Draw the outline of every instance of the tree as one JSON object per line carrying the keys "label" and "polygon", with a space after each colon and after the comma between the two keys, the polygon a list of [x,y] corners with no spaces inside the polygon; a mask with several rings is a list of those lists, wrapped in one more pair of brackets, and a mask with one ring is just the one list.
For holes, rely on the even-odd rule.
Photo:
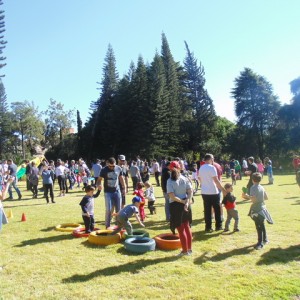
{"label": "tree", "polygon": [[63,136],[69,133],[70,128],[71,129],[74,122],[74,110],[69,110],[65,111],[63,104],[51,98],[48,108],[44,113],[47,116],[45,121],[46,125],[45,138],[45,142],[51,146],[53,146],[57,144],[63,140]]}
{"label": "tree", "polygon": [[[4,15],[4,11],[0,10],[0,55],[2,55],[3,51],[7,42],[3,40],[4,36],[3,34],[5,31],[5,24],[4,20],[5,16]],[[0,56],[0,69],[4,67],[6,64],[2,62],[5,61],[6,57]],[[2,0],[0,0],[0,7],[3,3]],[[3,77],[5,75],[0,75],[0,77]]]}
{"label": "tree", "polygon": [[23,159],[25,159],[27,152],[27,146],[32,153],[34,151],[34,147],[36,144],[40,144],[43,137],[44,128],[44,124],[40,117],[40,114],[34,104],[27,101],[23,102],[14,102],[11,104],[12,114],[12,124],[13,131],[15,135],[20,137],[21,141],[22,155]]}
{"label": "tree", "polygon": [[11,120],[8,108],[6,92],[5,93],[5,88],[3,84],[1,78],[0,80],[0,158],[2,158],[4,154],[5,153],[9,153],[9,149],[7,149],[8,141],[9,138],[11,134]]}
{"label": "tree", "polygon": [[190,140],[189,147],[193,150],[199,152],[200,142],[206,143],[209,138],[207,134],[209,128],[213,127],[215,120],[216,115],[212,99],[209,96],[207,91],[204,86],[205,86],[205,79],[204,77],[205,73],[204,68],[201,63],[198,66],[198,62],[194,55],[190,50],[186,41],[185,44],[187,53],[184,62],[184,68],[186,75],[183,83],[186,87],[186,95],[189,99],[192,111],[192,125],[190,129]]}
{"label": "tree", "polygon": [[253,155],[257,154],[261,157],[263,157],[265,152],[266,140],[268,136],[270,128],[274,127],[276,123],[276,115],[280,107],[280,104],[276,97],[273,93],[273,89],[270,83],[262,76],[255,73],[250,68],[245,68],[235,80],[235,86],[232,90],[232,95],[235,100],[235,110],[238,120],[237,125],[249,128],[253,131],[253,139],[249,140],[249,144],[251,143],[255,145],[258,153],[253,153]]}

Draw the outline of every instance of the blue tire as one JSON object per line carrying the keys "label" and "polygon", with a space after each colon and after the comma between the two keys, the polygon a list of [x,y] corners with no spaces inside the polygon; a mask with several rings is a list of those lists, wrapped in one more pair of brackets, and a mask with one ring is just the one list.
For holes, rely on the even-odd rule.
{"label": "blue tire", "polygon": [[155,240],[147,237],[135,237],[133,238],[129,238],[125,240],[124,245],[125,249],[130,252],[139,253],[144,253],[150,251],[154,251],[156,245]]}

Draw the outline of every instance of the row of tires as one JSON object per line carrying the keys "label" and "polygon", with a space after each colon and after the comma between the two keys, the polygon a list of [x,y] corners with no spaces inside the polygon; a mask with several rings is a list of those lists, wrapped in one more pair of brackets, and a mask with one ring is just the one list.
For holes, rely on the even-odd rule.
{"label": "row of tires", "polygon": [[56,230],[64,232],[72,232],[73,236],[78,238],[83,237],[88,237],[88,242],[97,245],[106,246],[108,245],[120,243],[123,238],[124,240],[124,246],[127,251],[138,253],[144,253],[148,251],[153,251],[156,247],[162,250],[173,250],[181,248],[181,244],[178,236],[170,233],[161,234],[153,238],[153,239],[149,237],[149,233],[144,230],[133,230],[133,235],[128,235],[125,230],[119,233],[111,235],[111,234],[116,227],[112,227],[106,230],[101,230],[96,227],[94,232],[89,233],[85,233],[85,229],[79,224],[68,223],[56,226]]}

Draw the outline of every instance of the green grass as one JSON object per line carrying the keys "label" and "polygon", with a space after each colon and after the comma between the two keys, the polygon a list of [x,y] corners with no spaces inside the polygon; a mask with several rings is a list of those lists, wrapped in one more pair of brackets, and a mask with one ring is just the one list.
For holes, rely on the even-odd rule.
{"label": "green grass", "polygon": [[[158,250],[140,255],[132,254],[125,251],[122,244],[118,244],[105,247],[91,245],[84,239],[73,238],[71,234],[59,232],[53,229],[57,224],[82,222],[79,203],[84,193],[76,189],[63,198],[56,198],[57,203],[47,205],[45,199],[30,199],[30,192],[23,192],[23,199],[3,202],[7,213],[11,209],[14,216],[8,225],[4,225],[0,234],[0,299],[254,299],[300,299],[300,190],[293,175],[275,176],[275,185],[265,187],[270,199],[266,204],[276,224],[266,225],[270,244],[266,245],[263,250],[257,251],[252,248],[257,239],[254,223],[247,215],[251,203],[241,200],[241,188],[246,185],[247,179],[238,182],[234,192],[238,199],[241,233],[204,233],[203,208],[201,196],[197,193],[193,207],[193,255],[189,257],[176,258],[177,251],[164,251]],[[160,188],[155,187],[157,215],[149,215],[145,223],[151,237],[163,233],[169,232],[168,225],[164,220],[164,202]],[[96,201],[95,217],[99,228],[104,229],[104,199],[102,194]],[[21,222],[22,213],[26,213],[27,221]],[[267,178],[263,178],[262,184],[267,184]],[[139,225],[132,219],[135,229]],[[24,191],[24,182],[19,184]],[[127,196],[128,203],[132,196]]]}

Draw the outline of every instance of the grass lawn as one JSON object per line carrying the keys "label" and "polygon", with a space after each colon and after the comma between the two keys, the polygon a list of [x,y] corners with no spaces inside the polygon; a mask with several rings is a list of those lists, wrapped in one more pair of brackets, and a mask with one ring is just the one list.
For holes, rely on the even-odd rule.
{"label": "grass lawn", "polygon": [[[44,198],[31,199],[31,193],[23,191],[23,200],[4,201],[5,211],[12,210],[13,216],[8,225],[4,225],[0,234],[0,299],[300,299],[300,189],[295,183],[294,175],[275,176],[275,185],[267,185],[267,177],[262,182],[269,196],[267,206],[276,224],[266,226],[270,243],[259,251],[252,249],[257,240],[254,222],[247,215],[251,202],[241,200],[241,187],[246,186],[247,178],[237,182],[234,192],[237,197],[237,207],[240,217],[240,233],[204,232],[203,208],[201,195],[197,193],[193,207],[193,256],[176,258],[177,251],[164,251],[158,250],[139,255],[126,252],[121,243],[104,247],[91,245],[83,238],[75,238],[70,234],[53,230],[57,224],[82,222],[79,203],[84,193],[77,188],[65,197],[55,199],[56,203],[47,205]],[[168,224],[164,220],[164,201],[160,187],[155,187],[157,214],[146,218],[145,225],[151,237],[169,232]],[[104,230],[104,198],[102,193],[96,200],[95,218],[98,227]],[[27,222],[21,222],[22,212],[27,216]],[[138,229],[138,224],[132,219],[134,227]],[[24,190],[24,181],[18,185]],[[127,203],[132,198],[128,194]],[[56,186],[55,195],[59,195]],[[224,183],[230,180],[223,178]]]}

